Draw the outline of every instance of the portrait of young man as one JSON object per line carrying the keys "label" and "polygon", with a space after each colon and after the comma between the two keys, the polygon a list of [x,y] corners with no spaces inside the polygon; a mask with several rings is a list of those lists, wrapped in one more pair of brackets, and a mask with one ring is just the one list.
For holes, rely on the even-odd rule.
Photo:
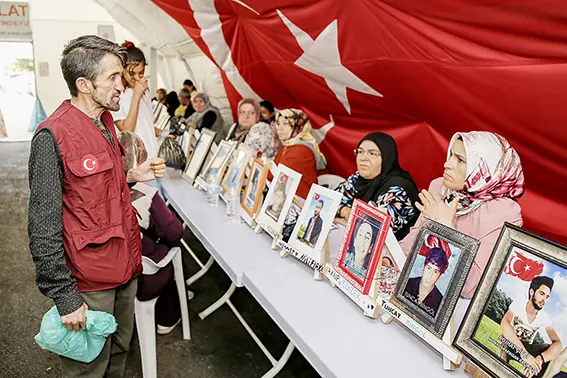
{"label": "portrait of young man", "polygon": [[[500,324],[503,336],[513,347],[508,346],[508,351],[531,367],[525,366],[524,374],[527,378],[542,377],[549,363],[560,355],[562,348],[562,344],[549,316],[544,308],[552,293],[554,282],[552,278],[545,276],[537,276],[531,281],[526,301],[513,301]],[[536,336],[540,329],[545,329],[547,334],[552,344],[542,343],[536,341]],[[506,361],[510,361],[512,357],[507,353],[500,354]]]}
{"label": "portrait of young man", "polygon": [[422,309],[432,317],[435,317],[443,299],[443,295],[436,285],[436,284],[448,268],[448,257],[446,253],[442,248],[430,248],[426,254],[421,277],[413,277],[408,280],[402,296],[407,299]]}
{"label": "portrait of young man", "polygon": [[316,244],[323,227],[323,221],[321,217],[321,212],[325,204],[323,200],[318,200],[314,211],[314,215],[310,218],[306,226],[306,231],[301,240],[307,243],[310,247],[314,247]]}

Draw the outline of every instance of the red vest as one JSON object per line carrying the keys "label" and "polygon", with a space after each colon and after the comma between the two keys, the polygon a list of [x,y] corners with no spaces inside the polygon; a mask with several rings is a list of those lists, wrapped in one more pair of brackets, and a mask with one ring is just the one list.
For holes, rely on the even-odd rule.
{"label": "red vest", "polygon": [[67,265],[76,281],[79,291],[84,292],[104,290],[114,288],[127,282],[142,272],[140,231],[131,201],[122,161],[123,151],[116,137],[113,119],[108,111],[104,111],[101,118],[111,133],[114,141],[114,148],[87,115],[65,100],[50,117],[39,125],[37,131],[45,128],[50,129],[57,142],[63,166],[63,223],[64,245]]}

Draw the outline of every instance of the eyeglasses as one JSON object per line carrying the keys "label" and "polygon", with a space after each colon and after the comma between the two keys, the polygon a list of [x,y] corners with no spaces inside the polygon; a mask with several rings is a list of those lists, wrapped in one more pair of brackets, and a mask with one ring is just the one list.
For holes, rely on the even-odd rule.
{"label": "eyeglasses", "polygon": [[254,111],[246,111],[248,112],[238,111],[239,115],[248,116],[252,116],[256,115],[256,112]]}
{"label": "eyeglasses", "polygon": [[363,149],[359,148],[358,148],[353,151],[355,155],[355,156],[359,156],[359,155],[368,157],[369,158],[377,158],[381,156],[381,155],[380,151],[376,150],[369,150],[367,151]]}

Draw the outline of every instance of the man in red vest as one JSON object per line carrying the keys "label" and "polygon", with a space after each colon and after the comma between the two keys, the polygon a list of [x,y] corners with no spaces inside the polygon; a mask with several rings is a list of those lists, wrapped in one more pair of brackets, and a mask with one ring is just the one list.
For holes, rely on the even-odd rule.
{"label": "man in red vest", "polygon": [[62,324],[69,329],[76,331],[86,326],[85,312],[86,308],[114,314],[119,328],[108,340],[102,352],[93,362],[86,364],[62,357],[62,369],[65,377],[122,377],[133,329],[136,277],[142,272],[140,231],[132,205],[127,182],[146,181],[162,177],[165,171],[164,160],[152,159],[125,174],[122,162],[123,150],[114,131],[114,122],[108,110],[119,110],[120,93],[124,90],[122,82],[123,67],[126,63],[126,51],[115,43],[95,36],[84,36],[71,41],[63,51],[61,65],[62,72],[71,94],[71,100],[64,101],[54,113],[39,126],[31,144],[29,167],[30,196],[28,229],[30,241],[30,248],[36,268],[37,285],[42,293],[53,300],[60,314]]}

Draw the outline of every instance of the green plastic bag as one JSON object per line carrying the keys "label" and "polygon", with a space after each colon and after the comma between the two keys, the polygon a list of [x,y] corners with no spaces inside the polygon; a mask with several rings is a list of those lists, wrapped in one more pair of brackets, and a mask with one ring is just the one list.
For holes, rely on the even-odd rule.
{"label": "green plastic bag", "polygon": [[44,349],[80,362],[89,363],[96,359],[101,352],[109,335],[116,331],[117,325],[114,316],[105,312],[86,310],[86,330],[72,331],[65,328],[60,321],[60,316],[56,307],[54,305],[43,317],[39,333],[35,337],[35,341]]}

